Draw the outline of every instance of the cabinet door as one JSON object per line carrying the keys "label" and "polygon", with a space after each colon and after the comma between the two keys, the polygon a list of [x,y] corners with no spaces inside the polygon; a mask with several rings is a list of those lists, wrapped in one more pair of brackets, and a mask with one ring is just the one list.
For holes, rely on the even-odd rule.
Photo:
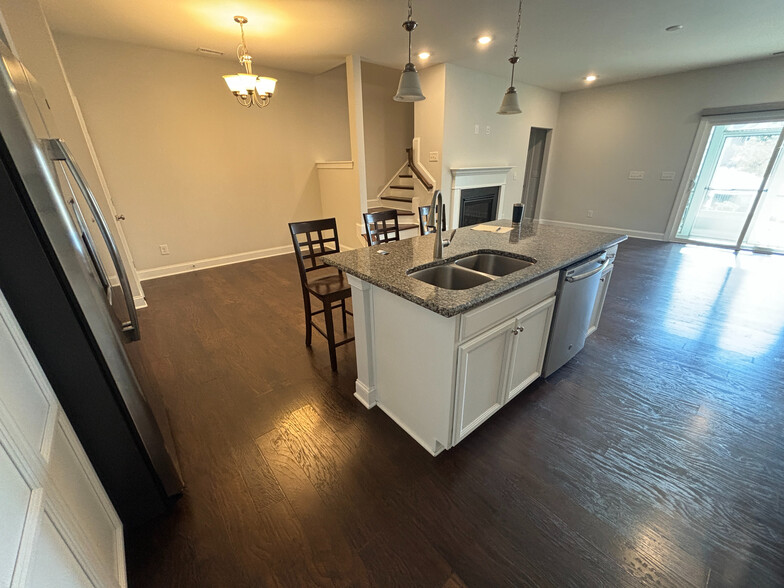
{"label": "cabinet door", "polygon": [[587,334],[588,335],[592,334],[598,327],[599,322],[605,299],[608,289],[613,268],[611,263],[602,274],[599,288],[597,294]]}
{"label": "cabinet door", "polygon": [[458,347],[458,364],[455,415],[452,444],[455,445],[494,413],[504,402],[509,346],[516,320],[511,319],[479,335]]}
{"label": "cabinet door", "polygon": [[114,510],[9,307],[0,291],[0,587],[14,586],[34,588],[121,588],[126,586],[122,526]]}
{"label": "cabinet door", "polygon": [[507,402],[540,376],[547,344],[555,299],[554,295],[526,311],[517,317],[511,338],[511,347],[508,371],[509,375],[506,397]]}

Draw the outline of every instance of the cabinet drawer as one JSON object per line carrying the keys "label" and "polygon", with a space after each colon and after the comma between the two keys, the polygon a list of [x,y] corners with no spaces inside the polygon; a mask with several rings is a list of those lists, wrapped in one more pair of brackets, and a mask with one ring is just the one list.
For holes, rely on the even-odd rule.
{"label": "cabinet drawer", "polygon": [[530,307],[551,296],[556,292],[558,279],[558,271],[546,277],[539,279],[521,288],[470,311],[461,316],[459,340],[463,341],[506,319],[518,314]]}

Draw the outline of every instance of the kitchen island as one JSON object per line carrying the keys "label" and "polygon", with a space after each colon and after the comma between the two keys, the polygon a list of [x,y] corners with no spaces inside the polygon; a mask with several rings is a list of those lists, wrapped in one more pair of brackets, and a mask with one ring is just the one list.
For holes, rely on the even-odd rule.
{"label": "kitchen island", "polygon": [[[352,289],[357,366],[356,396],[368,409],[377,405],[434,456],[458,443],[507,402],[540,376],[556,299],[559,270],[606,250],[611,258],[625,235],[575,229],[527,221],[509,232],[476,231],[468,227],[457,230],[441,261],[433,258],[435,234],[325,256],[325,262],[347,273]],[[503,276],[479,276],[484,283],[465,289],[451,289],[434,286],[411,275],[417,271],[454,262],[476,254],[493,252],[522,261],[526,267]],[[610,259],[590,324],[595,330],[612,268]],[[498,227],[511,227],[509,220],[488,223]]]}

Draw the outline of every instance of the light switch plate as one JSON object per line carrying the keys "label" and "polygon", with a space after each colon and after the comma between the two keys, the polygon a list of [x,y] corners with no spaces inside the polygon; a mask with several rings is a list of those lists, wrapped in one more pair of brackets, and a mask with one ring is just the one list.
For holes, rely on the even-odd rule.
{"label": "light switch plate", "polygon": [[438,155],[439,155],[437,151],[432,151],[430,152],[429,153],[429,162],[438,162]]}
{"label": "light switch plate", "polygon": [[486,126],[486,135],[490,135],[491,133],[491,128],[488,124],[488,126]]}
{"label": "light switch plate", "polygon": [[673,181],[675,178],[675,172],[670,172],[662,171],[660,176],[660,180],[665,181]]}
{"label": "light switch plate", "polygon": [[645,175],[645,171],[637,171],[631,170],[633,171],[629,171],[628,179],[633,180],[643,180]]}
{"label": "light switch plate", "polygon": [[474,127],[474,134],[478,135],[480,132],[480,126],[479,124],[475,124]]}

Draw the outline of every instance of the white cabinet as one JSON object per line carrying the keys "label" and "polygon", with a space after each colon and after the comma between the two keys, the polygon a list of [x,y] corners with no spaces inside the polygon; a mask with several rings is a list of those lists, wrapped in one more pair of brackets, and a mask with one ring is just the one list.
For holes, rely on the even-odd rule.
{"label": "white cabinet", "polygon": [[505,401],[507,386],[508,351],[516,321],[512,319],[473,338],[457,347],[457,384],[455,402],[455,420],[453,438],[453,445],[460,441],[502,406]]}
{"label": "white cabinet", "polygon": [[504,401],[510,400],[540,376],[544,359],[555,300],[554,295],[516,317],[515,326],[511,339],[508,372],[508,382]]}
{"label": "white cabinet", "polygon": [[12,586],[36,588],[62,587],[95,588],[126,587],[122,526],[113,508],[8,305],[0,291],[0,443],[0,587]]}
{"label": "white cabinet", "polygon": [[459,340],[456,349],[457,370],[455,383],[453,428],[451,446],[457,444],[505,404],[540,376],[555,302],[557,273],[513,293],[481,307],[462,316],[460,332],[464,341]]}

